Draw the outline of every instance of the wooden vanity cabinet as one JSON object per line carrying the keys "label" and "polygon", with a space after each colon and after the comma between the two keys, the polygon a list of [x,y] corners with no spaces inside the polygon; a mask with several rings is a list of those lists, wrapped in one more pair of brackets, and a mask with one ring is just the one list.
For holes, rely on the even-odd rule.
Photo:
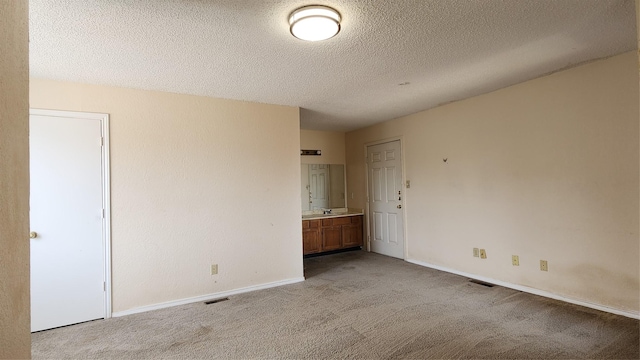
{"label": "wooden vanity cabinet", "polygon": [[362,246],[363,240],[363,215],[351,216],[312,220],[302,220],[303,234],[303,253],[304,255],[322,252]]}

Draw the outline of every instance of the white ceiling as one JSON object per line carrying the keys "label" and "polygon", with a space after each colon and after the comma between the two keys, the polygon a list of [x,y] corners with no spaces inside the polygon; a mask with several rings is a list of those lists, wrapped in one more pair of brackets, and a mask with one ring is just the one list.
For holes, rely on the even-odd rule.
{"label": "white ceiling", "polygon": [[[488,92],[584,62],[636,49],[635,10],[634,0],[249,0],[30,0],[30,76],[77,82],[112,85],[301,107],[301,128],[308,129],[346,131],[420,111],[445,103]],[[336,8],[343,15],[342,30],[335,38],[321,42],[307,43],[290,36],[287,16],[298,7],[318,3]]]}

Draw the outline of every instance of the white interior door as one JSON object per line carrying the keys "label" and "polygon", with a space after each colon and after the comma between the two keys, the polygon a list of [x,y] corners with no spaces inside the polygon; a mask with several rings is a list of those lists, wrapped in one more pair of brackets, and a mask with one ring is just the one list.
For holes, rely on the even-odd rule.
{"label": "white interior door", "polygon": [[371,245],[371,251],[396,258],[404,258],[404,244],[402,198],[402,173],[400,141],[391,142],[367,147],[368,179],[369,217]]}
{"label": "white interior door", "polygon": [[31,330],[37,331],[105,317],[105,247],[103,243],[102,128],[100,120],[66,117],[35,115],[30,116],[30,177],[31,267]]}
{"label": "white interior door", "polygon": [[309,164],[309,178],[311,202],[311,210],[326,208],[329,208],[329,196],[330,192],[329,185],[329,165],[325,164]]}

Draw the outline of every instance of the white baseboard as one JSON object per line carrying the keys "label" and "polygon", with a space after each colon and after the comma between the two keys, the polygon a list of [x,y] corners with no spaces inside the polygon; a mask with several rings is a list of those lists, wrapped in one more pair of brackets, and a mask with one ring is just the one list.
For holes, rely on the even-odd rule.
{"label": "white baseboard", "polygon": [[303,276],[298,278],[294,278],[246,287],[232,290],[209,294],[166,302],[144,306],[122,311],[112,313],[112,317],[117,317],[150,311],[197,302],[202,302],[249,292],[271,288],[296,283],[306,280]]}
{"label": "white baseboard", "polygon": [[568,298],[549,292],[521,285],[514,284],[490,278],[474,274],[464,272],[416,260],[406,259],[407,262],[426,267],[474,279],[508,288],[509,288],[545,297],[594,309],[627,317],[635,319],[640,319],[640,313],[624,311],[596,304],[586,302],[579,300]]}

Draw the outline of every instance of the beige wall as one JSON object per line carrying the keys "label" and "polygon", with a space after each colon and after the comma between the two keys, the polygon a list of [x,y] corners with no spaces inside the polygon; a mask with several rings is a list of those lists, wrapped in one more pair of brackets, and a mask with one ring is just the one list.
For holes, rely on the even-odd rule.
{"label": "beige wall", "polygon": [[29,220],[28,216],[29,196],[28,111],[28,1],[0,1],[0,13],[2,17],[0,24],[0,358],[7,359],[30,358],[30,347],[31,341],[30,326],[29,263]]}
{"label": "beige wall", "polygon": [[[299,279],[303,277],[300,218],[299,110],[295,108],[158,92],[31,79],[31,107],[39,108],[108,113],[110,117],[112,220],[113,312],[120,312],[148,305],[275,282]],[[210,264],[219,264],[219,275],[210,275]]]}
{"label": "beige wall", "polygon": [[308,164],[345,164],[345,133],[341,132],[336,132],[309,130],[300,130],[300,149],[322,150],[322,155],[318,156],[301,156],[301,163]]}
{"label": "beige wall", "polygon": [[[545,291],[568,298],[636,314],[640,308],[639,223],[639,125],[637,53],[631,52],[581,66],[490,93],[356,131],[347,133],[348,188],[357,195],[350,206],[365,207],[365,168],[363,156],[364,143],[402,135],[406,180],[411,180],[411,188],[406,190],[406,227],[408,259]],[[472,257],[473,247],[486,248],[489,259],[483,260]],[[539,271],[539,259],[548,259],[549,272]],[[520,267],[511,266],[511,254],[520,255]]]}

